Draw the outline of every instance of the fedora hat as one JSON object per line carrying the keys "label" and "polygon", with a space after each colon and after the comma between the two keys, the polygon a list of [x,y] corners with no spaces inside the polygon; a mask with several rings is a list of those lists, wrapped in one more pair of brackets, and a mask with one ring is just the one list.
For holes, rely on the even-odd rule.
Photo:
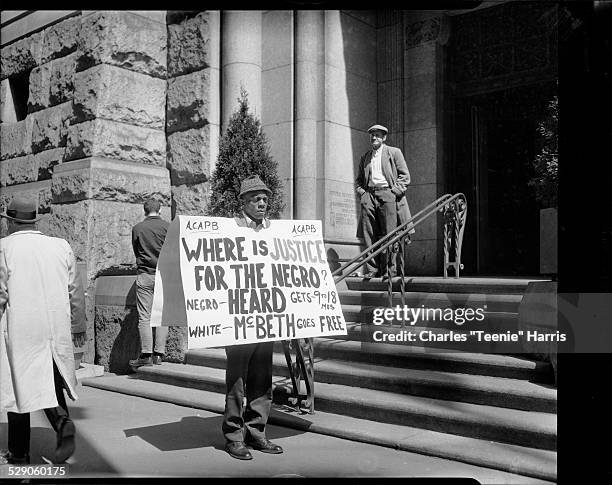
{"label": "fedora hat", "polygon": [[264,191],[271,195],[272,191],[265,185],[258,175],[253,175],[244,179],[241,183],[239,197],[249,192],[258,191]]}
{"label": "fedora hat", "polygon": [[0,216],[21,223],[33,223],[39,220],[40,218],[37,213],[37,204],[30,199],[20,196],[15,196],[9,204],[5,212],[0,214]]}
{"label": "fedora hat", "polygon": [[370,133],[373,131],[378,130],[383,132],[386,134],[388,134],[388,129],[385,127],[381,125],[377,124],[375,124],[368,129],[367,132]]}

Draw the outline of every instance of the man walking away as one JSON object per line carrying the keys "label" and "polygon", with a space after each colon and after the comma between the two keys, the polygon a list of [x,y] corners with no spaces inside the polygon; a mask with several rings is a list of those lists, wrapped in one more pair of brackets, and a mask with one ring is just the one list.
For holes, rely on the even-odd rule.
{"label": "man walking away", "polygon": [[30,412],[43,409],[56,434],[55,463],[62,463],[73,454],[75,447],[75,427],[69,415],[64,394],[64,388],[72,400],[77,400],[73,344],[78,347],[84,345],[86,326],[83,289],[76,272],[76,261],[71,247],[64,239],[46,236],[37,230],[36,224],[38,220],[36,202],[16,196],[1,216],[8,220],[8,236],[0,240],[0,409],[8,412],[8,451],[0,453],[0,463],[29,464],[30,426]]}
{"label": "man walking away", "polygon": [[141,352],[139,358],[129,361],[130,365],[134,368],[146,365],[161,364],[164,356],[168,331],[168,327],[160,326],[155,328],[155,337],[153,341],[153,330],[150,326],[150,317],[153,299],[155,280],[155,274],[158,258],[165,239],[169,223],[161,218],[160,213],[161,204],[156,200],[150,197],[144,204],[145,219],[137,224],[132,229],[132,244],[137,264],[136,292],[138,317],[138,324],[141,346]]}

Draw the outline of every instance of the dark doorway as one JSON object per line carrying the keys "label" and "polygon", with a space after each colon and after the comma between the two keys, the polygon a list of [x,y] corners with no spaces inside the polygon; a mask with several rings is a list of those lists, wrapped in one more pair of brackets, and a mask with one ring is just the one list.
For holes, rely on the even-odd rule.
{"label": "dark doorway", "polygon": [[556,93],[558,38],[558,26],[568,22],[563,10],[552,2],[507,2],[452,17],[448,59],[451,125],[448,190],[464,192],[468,200],[468,219],[464,234],[462,254],[465,275],[537,276],[539,272],[539,209],[533,192],[528,184],[534,173],[532,164],[540,143],[537,127],[544,115],[547,104]]}
{"label": "dark doorway", "polygon": [[464,192],[468,200],[468,219],[464,239],[463,257],[466,274],[478,275],[535,276],[539,274],[539,207],[532,189],[528,184],[534,174],[533,162],[539,145],[537,126],[543,117],[546,105],[555,93],[555,83],[549,82],[460,98],[456,100],[454,114],[454,152],[451,183],[453,192]]}

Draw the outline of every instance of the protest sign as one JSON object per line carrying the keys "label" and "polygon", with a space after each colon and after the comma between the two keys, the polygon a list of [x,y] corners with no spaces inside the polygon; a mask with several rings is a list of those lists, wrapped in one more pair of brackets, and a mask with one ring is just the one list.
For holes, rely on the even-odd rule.
{"label": "protest sign", "polygon": [[236,219],[195,216],[177,216],[170,225],[158,262],[150,326],[188,326],[188,349],[213,347],[298,338],[338,335],[346,335],[346,325],[342,312],[338,294],[327,262],[320,221],[272,220],[269,227],[258,230],[239,226]]}

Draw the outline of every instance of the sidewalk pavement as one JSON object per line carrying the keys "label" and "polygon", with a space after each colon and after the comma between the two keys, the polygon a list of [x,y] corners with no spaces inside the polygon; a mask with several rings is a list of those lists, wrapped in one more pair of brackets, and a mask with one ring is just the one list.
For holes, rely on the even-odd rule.
{"label": "sidewalk pavement", "polygon": [[[215,413],[89,387],[78,386],[79,400],[75,402],[68,401],[69,409],[77,430],[77,450],[68,461],[68,478],[215,477],[471,477],[482,483],[501,484],[544,484],[548,482],[444,459],[351,441],[329,436],[270,425],[267,432],[268,438],[284,447],[285,453],[280,455],[267,455],[253,450],[254,460],[242,461],[231,458],[223,449],[224,439],[221,433],[222,415]],[[43,413],[32,413],[31,464],[42,464],[52,457],[55,444],[55,435]],[[0,417],[0,448],[7,448],[7,420],[5,412]]]}

